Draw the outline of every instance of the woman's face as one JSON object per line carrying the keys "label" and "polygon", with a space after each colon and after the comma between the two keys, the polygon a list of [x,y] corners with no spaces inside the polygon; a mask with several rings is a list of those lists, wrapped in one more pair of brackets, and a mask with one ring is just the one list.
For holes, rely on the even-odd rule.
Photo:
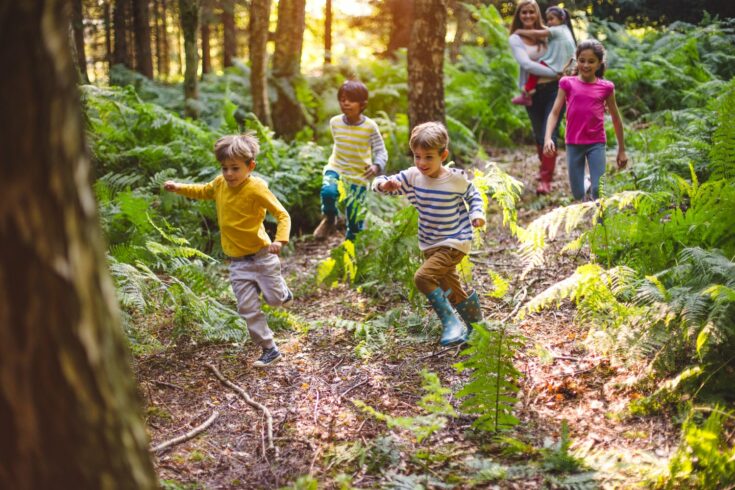
{"label": "woman's face", "polygon": [[528,29],[533,28],[538,19],[538,14],[536,9],[533,4],[527,4],[520,8],[519,15],[520,21],[524,28]]}

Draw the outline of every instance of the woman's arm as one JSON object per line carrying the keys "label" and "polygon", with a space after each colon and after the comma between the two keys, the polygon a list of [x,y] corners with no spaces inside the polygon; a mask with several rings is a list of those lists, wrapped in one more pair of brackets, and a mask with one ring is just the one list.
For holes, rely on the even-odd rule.
{"label": "woman's arm", "polygon": [[514,31],[514,34],[528,38],[536,40],[548,38],[550,35],[550,29],[539,29],[541,30],[533,29],[518,29]]}
{"label": "woman's arm", "polygon": [[538,76],[550,78],[556,78],[557,74],[554,70],[530,59],[526,50],[523,42],[520,37],[512,35],[509,39],[509,43],[514,57],[522,69],[528,72]]}
{"label": "woman's arm", "polygon": [[618,146],[617,162],[618,168],[625,168],[628,162],[628,159],[625,151],[624,134],[624,129],[622,121],[616,101],[614,90],[613,90],[606,100],[607,105],[611,116]]}
{"label": "woman's arm", "polygon": [[554,128],[558,122],[562,108],[565,102],[566,96],[565,91],[561,88],[559,88],[555,102],[547,120],[544,138],[544,145],[543,149],[545,154],[553,154],[556,148],[551,136]]}

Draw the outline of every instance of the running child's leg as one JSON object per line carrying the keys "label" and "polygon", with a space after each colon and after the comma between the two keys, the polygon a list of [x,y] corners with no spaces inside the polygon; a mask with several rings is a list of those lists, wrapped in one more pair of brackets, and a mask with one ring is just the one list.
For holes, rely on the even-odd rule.
{"label": "running child's leg", "polygon": [[569,182],[573,196],[577,200],[582,200],[585,194],[584,185],[584,181],[586,161],[587,145],[566,144],[566,151]]}
{"label": "running child's leg", "polygon": [[256,281],[266,303],[271,306],[281,306],[290,301],[293,296],[284,279],[281,273],[281,262],[277,255],[270,253],[265,248],[265,253],[259,252],[254,258],[254,267],[257,272]]}
{"label": "running child's leg", "polygon": [[265,315],[261,310],[261,304],[259,296],[259,289],[257,279],[257,269],[254,269],[254,260],[231,262],[229,268],[231,285],[237,299],[238,312],[246,322],[248,330],[253,341],[263,349],[269,349],[275,347],[273,333],[268,326]]}
{"label": "running child's leg", "polygon": [[346,239],[350,240],[354,240],[357,234],[364,229],[365,205],[366,193],[367,187],[355,184],[349,184],[347,191],[346,206],[347,230]]}
{"label": "running child's leg", "polygon": [[604,175],[606,168],[606,164],[605,143],[590,144],[587,153],[587,159],[590,171],[591,189],[592,198],[599,199],[599,194],[600,178]]}

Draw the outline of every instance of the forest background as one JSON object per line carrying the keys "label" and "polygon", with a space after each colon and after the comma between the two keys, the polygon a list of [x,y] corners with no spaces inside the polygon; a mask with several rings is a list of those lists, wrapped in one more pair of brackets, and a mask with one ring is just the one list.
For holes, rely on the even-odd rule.
{"label": "forest background", "polygon": [[[151,359],[178,355],[185,345],[218,346],[227,361],[247,337],[225,279],[213,204],[160,193],[163,181],[172,178],[203,182],[218,174],[210,149],[218,136],[251,128],[263,142],[258,171],[293,216],[294,242],[284,260],[293,260],[310,250],[299,245],[318,220],[321,169],[330,150],[327,118],[339,112],[335,91],[344,80],[357,76],[369,86],[371,97],[366,112],[378,122],[390,154],[388,173],[410,166],[406,137],[417,122],[442,119],[451,131],[453,161],[476,172],[476,183],[487,194],[491,225],[506,231],[518,268],[480,268],[467,261],[464,274],[489,277],[484,300],[491,322],[479,327],[454,376],[413,373],[416,390],[407,415],[354,402],[351,414],[373,422],[371,437],[328,440],[306,463],[280,469],[274,481],[258,473],[201,478],[180,468],[208,459],[200,447],[155,462],[165,487],[274,487],[279,482],[296,488],[382,486],[406,488],[499,484],[579,488],[644,482],[657,487],[725,488],[735,481],[732,381],[735,346],[735,131],[729,117],[735,106],[735,12],[723,2],[569,2],[579,37],[597,37],[609,48],[609,78],[615,82],[633,168],[605,179],[603,197],[596,203],[573,203],[561,193],[533,200],[511,168],[491,161],[530,141],[530,127],[522,110],[509,103],[516,90],[517,66],[507,47],[507,23],[514,6],[511,2],[382,1],[350,2],[260,1],[122,0],[114,2],[74,0],[68,18],[56,18],[66,30],[77,73],[97,205],[127,342],[134,354],[139,377]],[[543,363],[555,354],[523,333],[524,321],[544,309],[574,306],[580,353],[625,368],[631,378],[616,393],[627,402],[609,417],[668,420],[681,433],[678,443],[655,464],[611,469],[573,445],[565,423],[550,444],[522,429],[515,414],[521,393],[533,390],[521,378],[517,350]],[[321,287],[342,295],[352,290],[371,306],[368,313],[346,307],[325,319],[268,309],[269,321],[281,336],[305,337],[317,330],[347,334],[351,360],[367,365],[395,358],[396,346],[389,338],[430,343],[438,327],[425,316],[411,279],[418,259],[415,212],[400,202],[370,200],[369,230],[353,244],[334,244],[308,274],[292,278],[298,295],[306,299]],[[43,468],[69,465],[97,479],[108,462],[80,457],[63,437]],[[550,253],[572,256],[569,275],[536,292],[528,278],[548,265]],[[140,448],[121,443],[114,459],[137,461],[108,472],[121,478],[151,471],[144,442]],[[175,430],[172,414],[149,401],[145,418],[155,436]],[[454,448],[445,440],[469,419],[475,436],[471,452]],[[484,252],[500,247],[496,238],[480,234],[477,245]],[[22,407],[6,384],[2,406]],[[9,7],[2,11],[4,23],[25,17]],[[128,425],[136,427],[134,403],[123,411]],[[77,415],[82,428],[96,416],[87,410]],[[3,360],[22,357],[9,342]],[[44,386],[64,400],[63,386]],[[60,348],[48,357],[78,355]],[[6,311],[20,307],[5,294]],[[38,415],[55,409],[31,404]],[[8,482],[19,471],[0,473]],[[295,431],[285,420],[280,431]]]}

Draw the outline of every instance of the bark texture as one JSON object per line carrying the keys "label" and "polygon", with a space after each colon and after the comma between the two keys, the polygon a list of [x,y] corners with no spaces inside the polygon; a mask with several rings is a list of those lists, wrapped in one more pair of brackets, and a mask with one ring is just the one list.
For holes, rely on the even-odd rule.
{"label": "bark texture", "polygon": [[277,94],[272,113],[275,134],[291,140],[303,127],[305,123],[305,116],[302,106],[298,100],[295,87],[300,77],[301,58],[305,25],[305,0],[280,0],[278,4],[278,20],[276,34],[276,43],[273,61],[273,81]]}
{"label": "bark texture", "polygon": [[188,117],[197,118],[199,114],[198,105],[196,102],[199,97],[198,92],[198,83],[197,76],[199,59],[197,45],[197,34],[199,26],[200,8],[199,0],[179,0],[179,8],[181,27],[184,39],[185,66],[184,75],[184,94],[186,101],[185,113]]}
{"label": "bark texture", "polygon": [[0,57],[13,68],[0,77],[0,169],[2,176],[0,202],[0,334],[0,488],[15,489],[142,489],[157,488],[125,340],[122,334],[113,287],[105,263],[103,242],[90,181],[90,163],[85,151],[78,97],[68,41],[68,17],[63,0],[17,0],[2,2],[0,9]]}
{"label": "bark texture", "polygon": [[128,19],[131,13],[131,9],[130,0],[115,0],[113,12],[114,40],[114,47],[112,60],[112,64],[123,64],[129,68],[133,68],[133,59],[131,51],[131,47],[128,41]]}
{"label": "bark texture", "polygon": [[409,124],[411,129],[417,125],[429,121],[445,122],[444,88],[443,83],[443,70],[447,13],[447,0],[414,0],[414,20],[408,54],[409,116]]}
{"label": "bark texture", "polygon": [[253,112],[263,124],[273,127],[268,94],[267,73],[268,56],[267,51],[267,45],[269,33],[269,23],[271,4],[271,0],[252,0],[250,10],[250,29],[249,48],[251,68],[250,78]]}
{"label": "bark texture", "polygon": [[[234,15],[234,11],[235,7],[234,0],[221,0],[223,32],[223,63],[224,67],[233,66],[233,60],[236,55],[236,35]],[[256,0],[252,2],[256,4]]]}
{"label": "bark texture", "polygon": [[389,0],[387,7],[389,10],[391,23],[388,44],[386,51],[387,56],[391,58],[395,58],[395,53],[399,48],[408,48],[411,37],[411,31],[413,20],[414,0]]}
{"label": "bark texture", "polygon": [[89,84],[89,80],[87,71],[84,38],[84,24],[82,0],[74,0],[72,3],[72,28],[74,43],[74,52],[76,56],[76,63],[80,76],[81,83]]}
{"label": "bark texture", "polygon": [[151,41],[150,14],[148,0],[133,0],[133,20],[135,37],[136,57],[136,71],[151,79],[153,78],[152,45]]}

